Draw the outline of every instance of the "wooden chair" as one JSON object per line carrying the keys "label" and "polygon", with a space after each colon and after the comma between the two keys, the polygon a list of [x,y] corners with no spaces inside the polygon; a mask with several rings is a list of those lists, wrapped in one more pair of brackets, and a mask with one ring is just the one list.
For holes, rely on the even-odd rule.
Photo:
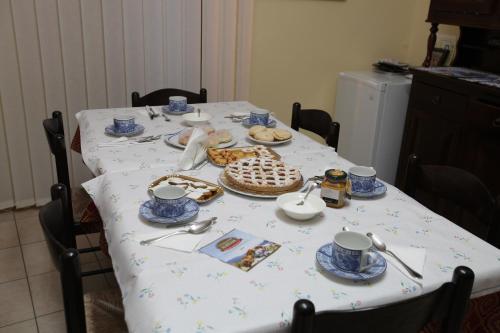
{"label": "wooden chair", "polygon": [[455,269],[452,281],[444,284],[436,290],[427,294],[407,300],[372,308],[348,311],[325,311],[316,313],[312,301],[301,299],[294,304],[294,310],[291,333],[333,332],[338,333],[362,333],[366,332],[375,333],[417,333],[428,323],[432,321],[440,321],[442,333],[455,333],[459,332],[468,303],[473,285],[474,275],[472,270],[464,266],[460,266]]}
{"label": "wooden chair", "polygon": [[171,88],[167,88],[154,91],[141,97],[138,92],[133,92],[131,96],[132,98],[132,107],[139,107],[147,105],[152,106],[165,105],[169,105],[169,98],[172,96],[186,96],[188,104],[207,103],[207,90],[203,88],[201,89],[199,94],[184,90]]}
{"label": "wooden chair", "polygon": [[82,272],[79,259],[80,251],[76,249],[76,243],[72,224],[67,222],[70,215],[69,198],[65,184],[55,184],[51,189],[52,201],[40,209],[39,216],[40,222],[49,247],[51,258],[60,273],[67,332],[75,333],[96,332],[127,332],[126,326],[124,322],[121,295],[119,289],[83,294],[82,278],[93,275],[112,271],[112,269]]}
{"label": "wooden chair", "polygon": [[439,165],[427,165],[421,164],[417,156],[413,154],[409,156],[404,189],[406,193],[437,213],[442,215],[479,237],[489,242],[496,247],[500,247],[500,208],[499,200],[494,198],[481,180],[474,175],[464,170],[454,167]]}
{"label": "wooden chair", "polygon": [[292,111],[292,115],[291,128],[297,131],[301,128],[315,133],[324,138],[328,146],[335,148],[336,151],[338,147],[340,124],[337,122],[333,122],[331,116],[325,111],[314,109],[301,109],[301,104],[297,102],[293,104]]}

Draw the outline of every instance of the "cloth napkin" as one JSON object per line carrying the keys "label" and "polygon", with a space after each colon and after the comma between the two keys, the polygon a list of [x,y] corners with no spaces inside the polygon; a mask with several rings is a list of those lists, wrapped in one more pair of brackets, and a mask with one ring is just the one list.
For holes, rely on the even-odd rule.
{"label": "cloth napkin", "polygon": [[[426,248],[419,248],[390,244],[392,245],[387,248],[391,251],[409,266],[417,272],[424,276],[423,274],[426,256]],[[409,277],[413,280],[417,282],[403,266],[394,258],[390,254],[383,253],[383,255],[386,259],[389,262],[404,274]],[[421,283],[421,280],[417,281]]]}
{"label": "cloth napkin", "polygon": [[[200,242],[206,235],[210,233],[210,230],[201,234],[192,234],[184,233],[172,236],[165,239],[153,242],[148,246],[155,246],[189,253],[196,249],[197,246]],[[183,230],[187,228],[187,226],[180,228],[175,228],[161,229],[153,233],[140,233],[132,235],[132,239],[138,243],[143,240],[148,239],[180,230]]]}
{"label": "cloth napkin", "polygon": [[184,170],[191,170],[195,166],[202,162],[206,157],[206,151],[203,151],[203,141],[207,139],[207,134],[201,129],[195,127],[190,138],[183,153],[180,158],[178,164],[179,169]]}

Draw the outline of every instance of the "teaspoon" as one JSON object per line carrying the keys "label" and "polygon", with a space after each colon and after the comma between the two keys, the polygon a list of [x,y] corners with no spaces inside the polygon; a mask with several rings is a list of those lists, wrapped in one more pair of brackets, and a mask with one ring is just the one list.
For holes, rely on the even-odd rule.
{"label": "teaspoon", "polygon": [[378,251],[384,252],[390,255],[400,262],[413,277],[420,279],[424,278],[423,277],[422,275],[415,271],[405,263],[391,251],[387,249],[386,245],[379,237],[374,234],[370,232],[366,234],[371,240],[372,240],[373,244]]}
{"label": "teaspoon", "polygon": [[192,234],[199,234],[204,232],[211,227],[211,225],[215,223],[216,217],[211,217],[213,218],[196,223],[191,224],[188,229],[185,229],[174,232],[164,235],[157,237],[151,238],[146,240],[140,241],[140,245],[146,245],[151,243],[157,241],[176,235],[185,233]]}

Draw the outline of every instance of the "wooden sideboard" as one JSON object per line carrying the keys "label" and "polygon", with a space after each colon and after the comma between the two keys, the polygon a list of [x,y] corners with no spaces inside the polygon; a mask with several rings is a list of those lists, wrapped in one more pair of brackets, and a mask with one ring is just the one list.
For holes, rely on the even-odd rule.
{"label": "wooden sideboard", "polygon": [[[402,189],[405,181],[408,158],[409,154],[417,154],[423,164],[449,165],[464,169],[479,177],[495,197],[500,195],[500,88],[467,81],[465,79],[426,70],[429,65],[436,40],[436,34],[440,23],[460,26],[460,37],[457,44],[457,54],[451,66],[475,70],[498,75],[500,71],[500,0],[432,0],[427,21],[431,24],[427,55],[422,68],[412,69],[413,79],[399,160],[396,185]],[[438,202],[432,197],[422,194],[416,198],[425,205],[470,230],[466,224],[474,222],[460,208]],[[482,237],[487,230],[473,232]]]}

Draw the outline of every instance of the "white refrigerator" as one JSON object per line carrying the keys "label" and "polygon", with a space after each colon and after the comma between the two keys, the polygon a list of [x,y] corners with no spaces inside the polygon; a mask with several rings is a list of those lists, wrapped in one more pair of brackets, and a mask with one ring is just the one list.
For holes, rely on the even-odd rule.
{"label": "white refrigerator", "polygon": [[340,123],[340,133],[338,151],[339,155],[358,165],[373,166],[377,172],[377,177],[391,184],[395,182],[401,144],[411,84],[411,79],[398,74],[365,71],[361,72],[344,72],[340,73],[337,84],[335,115],[334,119]]}

